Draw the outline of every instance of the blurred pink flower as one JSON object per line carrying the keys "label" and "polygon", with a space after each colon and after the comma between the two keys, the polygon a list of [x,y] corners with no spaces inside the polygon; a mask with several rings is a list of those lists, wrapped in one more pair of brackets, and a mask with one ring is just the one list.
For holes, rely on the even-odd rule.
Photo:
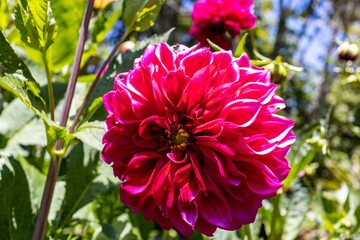
{"label": "blurred pink flower", "polygon": [[114,90],[109,92],[103,97],[108,116],[106,120],[106,132],[103,138],[104,146],[102,153],[103,160],[112,166],[115,174],[122,182],[120,189],[121,200],[136,212],[140,211],[146,219],[154,220],[165,229],[175,228],[185,236],[190,236],[195,229],[210,237],[218,227],[223,229],[234,230],[245,224],[253,222],[263,199],[275,196],[278,189],[282,186],[281,181],[288,175],[289,166],[285,156],[295,139],[293,131],[293,121],[275,113],[285,107],[284,101],[276,94],[276,85],[270,82],[270,71],[251,66],[247,55],[243,55],[238,59],[233,59],[231,52],[219,52],[213,53],[207,48],[178,46],[170,47],[165,43],[148,46],[141,58],[135,61],[133,70],[116,76]]}
{"label": "blurred pink flower", "polygon": [[[231,39],[239,35],[242,29],[250,29],[255,26],[256,18],[254,14],[254,5],[253,0],[201,0],[194,4],[192,13],[193,25],[190,30],[190,34],[196,38],[203,46],[207,46],[207,38],[225,50],[231,49]],[[230,36],[226,36],[227,32]]]}

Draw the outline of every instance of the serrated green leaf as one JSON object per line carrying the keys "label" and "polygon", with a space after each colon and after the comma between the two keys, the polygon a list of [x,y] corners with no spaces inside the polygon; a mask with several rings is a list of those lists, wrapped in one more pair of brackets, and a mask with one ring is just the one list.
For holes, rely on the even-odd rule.
{"label": "serrated green leaf", "polygon": [[104,133],[104,122],[96,121],[92,122],[87,122],[79,127],[74,134],[75,136],[83,142],[94,148],[100,151],[103,147],[102,141],[102,137]]}
{"label": "serrated green leaf", "polygon": [[156,19],[158,15],[164,0],[124,0],[123,15],[123,20],[128,32],[133,31],[146,31],[149,27],[153,26]]}
{"label": "serrated green leaf", "polygon": [[0,33],[0,65],[2,69],[2,75],[7,74],[13,74],[19,76],[24,76],[27,80],[31,81],[35,81],[25,63],[16,55],[14,51],[6,40],[1,30]]}
{"label": "serrated green leaf", "polygon": [[29,11],[31,14],[34,20],[35,25],[39,33],[41,33],[47,20],[47,16],[48,2],[47,0],[28,0],[28,5]]}
{"label": "serrated green leaf", "polygon": [[2,46],[0,50],[0,65],[3,69],[2,76],[0,76],[0,86],[4,88],[16,96],[29,108],[34,111],[35,114],[39,116],[41,115],[41,111],[45,111],[45,102],[42,96],[41,89],[38,83],[34,79],[31,74],[29,70],[22,60],[18,58],[14,51],[6,40],[4,36],[0,30],[0,45]]}
{"label": "serrated green leaf", "polygon": [[20,3],[15,6],[15,15],[14,13],[15,19],[15,24],[17,28],[20,32],[22,42],[26,44],[28,46],[36,50],[39,50],[40,44],[40,38],[36,28],[33,23],[32,20],[29,15],[24,9],[26,9],[23,2],[25,2],[27,7],[27,2],[25,1],[21,1],[21,5]]}
{"label": "serrated green leaf", "polygon": [[34,227],[34,216],[31,208],[30,193],[27,179],[24,171],[21,165],[16,160],[11,157],[7,158],[2,156],[0,160],[0,228],[1,238],[5,240],[25,240],[31,237]]}
{"label": "serrated green leaf", "polygon": [[55,20],[52,16],[52,11],[50,7],[50,2],[47,0],[27,0],[17,4],[15,8],[15,21],[16,25],[20,32],[22,41],[30,47],[37,50],[41,52],[45,51],[54,41],[54,40],[57,35],[58,28],[56,24]]}
{"label": "serrated green leaf", "polygon": [[25,106],[33,111],[37,117],[41,119],[45,125],[47,134],[48,150],[50,154],[59,154],[54,152],[54,147],[57,140],[63,139],[65,144],[65,150],[73,138],[73,136],[67,133],[66,129],[57,125],[56,123],[49,119],[45,112],[45,102],[42,96],[40,86],[33,78],[30,72],[24,63],[17,56],[4,37],[0,30],[0,44],[2,47],[0,51],[0,65],[3,66],[4,70],[3,76],[0,77],[0,86],[7,90],[20,99],[25,105]]}

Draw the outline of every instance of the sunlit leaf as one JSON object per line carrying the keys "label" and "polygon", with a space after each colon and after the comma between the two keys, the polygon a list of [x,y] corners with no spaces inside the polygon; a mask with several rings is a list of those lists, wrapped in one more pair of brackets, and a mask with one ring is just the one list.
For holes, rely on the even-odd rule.
{"label": "sunlit leaf", "polygon": [[55,20],[52,16],[52,11],[50,7],[50,2],[47,0],[28,0],[24,1],[20,1],[17,5],[15,9],[15,21],[16,25],[20,32],[22,41],[30,47],[42,52],[46,50],[54,41],[57,35],[58,29]]}
{"label": "sunlit leaf", "polygon": [[6,29],[8,27],[10,20],[10,15],[8,11],[8,7],[7,0],[0,0],[0,29]]}
{"label": "sunlit leaf", "polygon": [[123,10],[123,20],[125,25],[129,30],[126,31],[146,31],[149,27],[153,26],[158,15],[164,0],[125,0]]}
{"label": "sunlit leaf", "polygon": [[87,122],[79,127],[74,134],[75,136],[83,142],[94,148],[98,150],[101,150],[103,146],[102,141],[102,137],[104,133],[104,122],[96,121],[92,122]]}
{"label": "sunlit leaf", "polygon": [[81,27],[82,17],[85,10],[86,2],[88,1],[78,0],[57,0],[55,1],[51,1],[51,7],[53,16],[56,20],[59,30],[57,35],[56,40],[48,50],[47,53],[48,58],[49,66],[52,71],[59,70],[67,64],[71,64],[74,58],[75,53],[78,40],[80,25]]}
{"label": "sunlit leaf", "polygon": [[238,44],[234,53],[234,56],[237,57],[241,56],[241,54],[245,52],[245,46],[248,34],[249,33],[244,33],[246,34],[243,34],[239,42],[238,43]]}

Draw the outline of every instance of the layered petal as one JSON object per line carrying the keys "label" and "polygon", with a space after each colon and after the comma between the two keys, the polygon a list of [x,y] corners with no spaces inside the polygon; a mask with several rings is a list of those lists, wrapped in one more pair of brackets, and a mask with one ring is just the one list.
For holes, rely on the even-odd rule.
{"label": "layered petal", "polygon": [[[112,166],[115,175],[121,180],[120,195],[122,202],[137,212],[141,212],[146,219],[155,221],[164,229],[175,228],[186,237],[190,236],[195,229],[206,235],[211,236],[217,228],[232,230],[254,221],[263,200],[274,196],[291,169],[285,157],[296,138],[292,129],[294,125],[293,121],[276,113],[285,107],[284,100],[276,95],[276,85],[272,84],[269,72],[260,68],[252,66],[246,54],[235,60],[230,52],[213,53],[207,48],[202,48],[198,45],[190,48],[180,45],[171,47],[164,43],[149,46],[141,57],[135,60],[133,69],[128,72],[119,74],[115,77],[114,90],[104,95],[104,106],[108,114],[103,139],[104,147],[102,151],[103,160]],[[222,17],[227,14],[219,8],[206,8],[204,3],[219,4],[220,0],[199,1],[199,6],[205,7],[204,13],[197,13],[197,17],[204,17],[222,11]],[[229,0],[222,0],[232,7],[239,3],[244,8],[251,8],[252,4],[245,0],[238,3]]]}

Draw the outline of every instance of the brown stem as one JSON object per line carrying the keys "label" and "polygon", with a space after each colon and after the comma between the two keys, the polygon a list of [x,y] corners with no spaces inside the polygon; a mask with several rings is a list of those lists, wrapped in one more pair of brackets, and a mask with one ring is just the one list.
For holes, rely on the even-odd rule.
{"label": "brown stem", "polygon": [[97,74],[95,79],[92,83],[83,101],[76,114],[73,122],[69,130],[70,134],[74,132],[75,128],[78,123],[83,112],[91,96],[94,91],[96,86],[100,79],[101,75],[114,56],[118,50],[122,42],[124,41],[128,34],[128,31],[126,31],[121,38],[110,54],[104,62],[101,67]]}
{"label": "brown stem", "polygon": [[88,27],[93,7],[94,0],[89,0],[88,3],[85,13],[81,28],[77,47],[74,62],[71,73],[70,78],[65,96],[63,111],[61,117],[60,122],[60,126],[66,126],[74,94],[76,84],[80,69],[81,60],[88,30]]}
{"label": "brown stem", "polygon": [[[39,211],[36,222],[35,229],[32,238],[34,240],[40,240],[44,239],[46,231],[48,215],[50,210],[53,195],[61,161],[62,157],[60,154],[56,154],[51,160],[45,184],[45,186],[41,202]],[[86,8],[85,13],[80,31],[79,39],[77,47],[72,71],[70,79],[65,97],[63,110],[60,121],[60,126],[66,126],[73,97],[80,66],[81,58],[83,52],[84,44],[86,40],[86,36],[88,31],[88,27],[91,16],[94,0],[89,0]],[[63,140],[57,140],[55,147],[55,152],[60,152],[63,148]]]}
{"label": "brown stem", "polygon": [[48,173],[47,176],[44,190],[38,215],[35,230],[32,237],[32,240],[39,240],[44,239],[46,230],[47,220],[52,200],[54,190],[59,170],[60,162],[61,160],[59,156],[56,156],[55,158],[51,160]]}

